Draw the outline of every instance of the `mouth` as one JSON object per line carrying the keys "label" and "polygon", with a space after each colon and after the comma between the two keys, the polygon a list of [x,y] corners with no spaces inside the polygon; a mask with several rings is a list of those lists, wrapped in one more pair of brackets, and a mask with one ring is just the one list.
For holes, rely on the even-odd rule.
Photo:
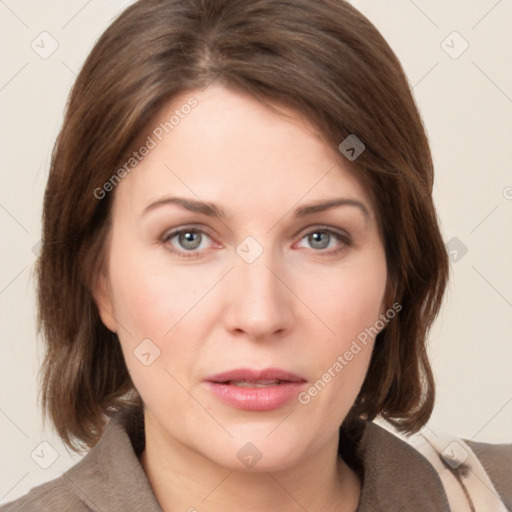
{"label": "mouth", "polygon": [[239,387],[266,387],[278,385],[282,385],[282,384],[291,381],[281,380],[228,380],[230,381],[218,382],[216,383],[231,385]]}
{"label": "mouth", "polygon": [[307,381],[299,375],[283,370],[275,368],[260,370],[242,368],[206,377],[203,384],[218,398],[223,402],[235,408],[256,411],[266,411],[276,409],[285,405],[303,389]]}
{"label": "mouth", "polygon": [[273,385],[280,382],[306,382],[306,380],[300,376],[291,372],[277,368],[270,368],[259,370],[247,368],[240,368],[212,375],[206,378],[205,381],[220,383],[262,383],[268,385]]}

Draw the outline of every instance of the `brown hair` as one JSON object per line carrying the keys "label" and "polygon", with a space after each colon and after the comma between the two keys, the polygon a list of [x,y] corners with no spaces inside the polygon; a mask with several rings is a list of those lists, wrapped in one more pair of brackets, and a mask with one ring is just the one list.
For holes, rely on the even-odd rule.
{"label": "brown hair", "polygon": [[88,57],[69,96],[64,122],[52,153],[51,168],[44,198],[42,246],[37,266],[38,298],[38,326],[47,346],[42,372],[42,403],[45,414],[50,416],[61,438],[74,450],[80,442],[90,447],[100,438],[106,416],[122,409],[140,418],[143,405],[127,371],[117,336],[101,323],[93,291],[104,262],[111,219],[112,192],[99,201],[93,192],[109,180],[150,118],[175,95],[216,82],[250,95],[262,102],[288,106],[308,119],[334,149],[350,134],[355,134],[367,148],[351,165],[373,199],[385,247],[388,270],[388,299],[400,303],[402,311],[378,334],[366,379],[344,424],[361,417],[370,420],[379,414],[404,432],[413,433],[427,422],[434,404],[434,382],[426,351],[426,335],[439,310],[448,277],[448,261],[432,199],[433,166],[425,131],[400,62],[375,27],[350,4],[339,0],[141,0],[124,11],[103,34]]}

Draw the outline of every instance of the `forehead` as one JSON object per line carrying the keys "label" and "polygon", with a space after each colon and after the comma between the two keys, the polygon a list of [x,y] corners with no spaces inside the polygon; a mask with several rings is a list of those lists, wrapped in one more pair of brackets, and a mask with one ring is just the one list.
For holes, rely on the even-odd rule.
{"label": "forehead", "polygon": [[350,165],[335,148],[330,147],[322,138],[319,133],[303,116],[283,107],[278,106],[288,117],[275,113],[250,96],[219,86],[211,86],[204,90],[193,90],[180,94],[164,105],[142,130],[134,147],[136,151],[145,145],[152,147],[122,181],[115,194],[120,196],[116,202],[129,203],[131,209],[143,210],[147,203],[167,193],[179,194],[225,205],[229,214],[230,209],[262,212],[263,208],[275,211],[290,208],[304,200],[344,197],[365,200],[371,210],[369,197]]}

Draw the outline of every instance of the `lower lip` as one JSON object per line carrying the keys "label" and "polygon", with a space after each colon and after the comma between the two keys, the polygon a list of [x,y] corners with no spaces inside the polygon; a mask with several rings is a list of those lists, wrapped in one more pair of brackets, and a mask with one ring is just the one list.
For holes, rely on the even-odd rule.
{"label": "lower lip", "polygon": [[276,385],[264,387],[240,387],[228,384],[206,381],[205,383],[212,393],[226,403],[232,406],[240,409],[256,411],[263,411],[276,409],[281,407],[297,396],[306,383],[304,382],[287,382]]}

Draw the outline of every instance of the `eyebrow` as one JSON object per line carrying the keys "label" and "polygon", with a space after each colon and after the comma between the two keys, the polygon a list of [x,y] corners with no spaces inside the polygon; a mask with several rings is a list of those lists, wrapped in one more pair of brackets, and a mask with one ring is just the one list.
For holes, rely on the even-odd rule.
{"label": "eyebrow", "polygon": [[[175,204],[194,213],[199,213],[207,216],[219,218],[226,218],[226,213],[219,207],[213,203],[197,200],[178,197],[164,197],[152,203],[143,210],[142,215],[164,205]],[[337,198],[332,200],[318,202],[296,208],[293,213],[294,216],[300,218],[341,206],[352,206],[358,208],[364,215],[366,219],[370,219],[370,214],[366,205],[362,202],[358,200],[347,198]]]}

